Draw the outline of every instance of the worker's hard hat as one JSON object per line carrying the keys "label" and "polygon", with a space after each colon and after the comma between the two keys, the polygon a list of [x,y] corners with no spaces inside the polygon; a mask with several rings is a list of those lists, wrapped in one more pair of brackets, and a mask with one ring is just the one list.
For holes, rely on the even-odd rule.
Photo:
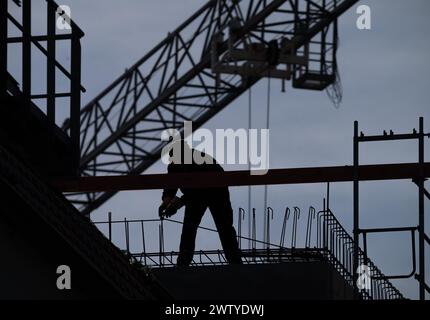
{"label": "worker's hard hat", "polygon": [[186,163],[186,161],[185,161],[187,153],[192,157],[192,150],[189,145],[186,141],[182,139],[177,139],[179,140],[172,141],[170,146],[169,153],[170,161],[176,163]]}

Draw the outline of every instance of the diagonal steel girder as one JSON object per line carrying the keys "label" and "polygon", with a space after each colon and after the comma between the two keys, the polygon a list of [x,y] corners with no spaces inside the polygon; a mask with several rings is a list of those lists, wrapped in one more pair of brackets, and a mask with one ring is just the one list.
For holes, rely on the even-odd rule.
{"label": "diagonal steel girder", "polygon": [[[160,140],[161,131],[171,128],[182,129],[184,120],[193,121],[193,127],[198,128],[232,102],[250,87],[260,80],[260,76],[245,79],[239,76],[221,75],[217,78],[210,70],[211,56],[211,39],[221,31],[228,32],[229,22],[233,19],[240,20],[241,27],[237,35],[238,45],[248,42],[255,41],[267,43],[272,40],[287,37],[294,41],[297,49],[310,43],[315,36],[326,31],[339,17],[359,0],[252,0],[248,1],[226,0],[211,0],[114,82],[81,110],[81,155],[80,174],[84,176],[140,174],[159,159],[164,142]],[[84,214],[88,214],[111,198],[116,191],[95,193],[75,193],[66,195]],[[227,50],[227,43],[223,43],[222,50]]]}

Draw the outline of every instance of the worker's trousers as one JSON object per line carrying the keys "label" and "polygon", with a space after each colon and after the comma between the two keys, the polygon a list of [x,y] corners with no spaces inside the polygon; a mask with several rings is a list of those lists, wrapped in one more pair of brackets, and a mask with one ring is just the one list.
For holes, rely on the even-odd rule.
{"label": "worker's trousers", "polygon": [[221,188],[199,197],[188,198],[185,208],[185,213],[180,246],[180,251],[177,262],[178,266],[187,266],[191,264],[195,248],[195,241],[198,227],[207,208],[209,208],[213,217],[227,261],[231,264],[241,264],[241,254],[238,245],[236,232],[233,226],[233,211],[231,205],[228,188]]}

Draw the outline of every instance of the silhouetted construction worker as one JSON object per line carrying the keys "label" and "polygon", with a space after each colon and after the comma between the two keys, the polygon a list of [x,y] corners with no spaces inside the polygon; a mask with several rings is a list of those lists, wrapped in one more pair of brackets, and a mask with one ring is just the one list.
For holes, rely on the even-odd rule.
{"label": "silhouetted construction worker", "polygon": [[[169,217],[173,215],[185,204],[185,213],[180,245],[180,250],[177,262],[177,266],[187,266],[191,264],[195,247],[195,240],[198,227],[207,208],[209,208],[213,217],[227,261],[231,264],[238,264],[242,263],[235,230],[233,226],[233,211],[231,205],[228,187],[220,188],[202,188],[198,189],[184,188],[180,189],[183,194],[181,198],[176,196],[178,189],[165,189],[162,196],[162,203],[159,210],[160,217]],[[191,149],[186,142],[182,140],[177,140],[173,145],[169,152],[170,158],[170,163],[168,166],[168,173],[193,172],[221,172],[225,170],[211,157],[197,150]],[[206,159],[205,163],[201,164],[196,163],[193,156],[196,152],[202,158]],[[184,155],[187,151],[192,158],[190,164],[186,164],[184,160]],[[175,158],[173,154],[175,150],[179,150],[180,147],[180,156]]]}

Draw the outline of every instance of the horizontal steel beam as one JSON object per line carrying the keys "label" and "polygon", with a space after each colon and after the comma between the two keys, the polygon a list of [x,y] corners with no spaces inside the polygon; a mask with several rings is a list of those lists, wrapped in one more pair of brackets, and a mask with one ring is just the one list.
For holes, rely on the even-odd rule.
{"label": "horizontal steel beam", "polygon": [[[59,34],[52,36],[53,39],[57,41],[62,40],[71,40],[73,36],[69,33],[70,34]],[[30,40],[34,42],[34,41],[41,42],[45,42],[49,40],[49,38],[50,37],[41,35],[39,36],[33,36],[29,37]],[[7,39],[7,43],[23,43],[25,40],[25,38],[23,37],[10,37]]]}
{"label": "horizontal steel beam", "polygon": [[[321,167],[278,169],[269,170],[266,175],[250,175],[249,171],[206,172],[202,173],[146,174],[148,175],[108,176],[88,177],[56,179],[51,183],[53,187],[63,192],[93,192],[158,189],[182,187],[191,188],[201,188],[231,186],[264,185],[316,183],[354,181],[353,166],[338,166],[336,167]],[[359,167],[359,181],[365,181],[415,179],[420,176],[420,166],[416,163],[407,163],[403,164],[391,164],[363,165]],[[424,163],[424,178],[430,177],[430,163]]]}
{"label": "horizontal steel beam", "polygon": [[[419,139],[421,134],[417,133],[412,133],[410,134],[388,134],[384,135],[366,136],[360,136],[358,139],[359,142],[370,142],[387,141],[408,140]],[[424,137],[426,137],[430,138],[430,134],[424,134]]]}

